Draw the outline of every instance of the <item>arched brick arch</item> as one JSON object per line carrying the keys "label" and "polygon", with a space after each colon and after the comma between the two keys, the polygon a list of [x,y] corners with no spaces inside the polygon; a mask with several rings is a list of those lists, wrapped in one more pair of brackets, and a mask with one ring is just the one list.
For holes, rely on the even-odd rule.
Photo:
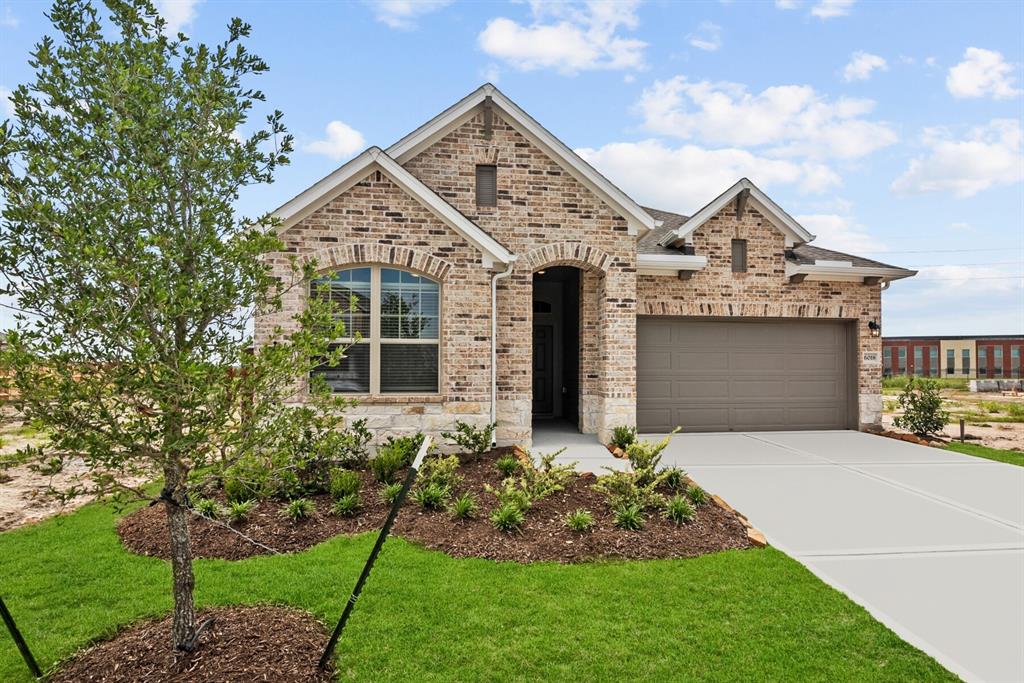
{"label": "arched brick arch", "polygon": [[318,269],[326,269],[367,264],[385,264],[417,271],[435,280],[443,281],[451,271],[452,265],[448,262],[425,252],[406,247],[368,242],[356,242],[321,249],[306,257],[307,262],[315,259]]}
{"label": "arched brick arch", "polygon": [[520,262],[532,272],[547,267],[562,265],[573,266],[605,275],[612,260],[611,256],[600,249],[577,242],[557,242],[538,247],[521,257]]}

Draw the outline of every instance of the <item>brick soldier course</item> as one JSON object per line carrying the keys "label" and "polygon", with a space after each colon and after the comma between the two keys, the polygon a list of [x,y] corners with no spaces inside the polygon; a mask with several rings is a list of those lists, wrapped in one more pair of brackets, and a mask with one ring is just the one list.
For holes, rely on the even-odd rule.
{"label": "brick soldier course", "polygon": [[[880,352],[880,340],[869,333],[868,321],[880,321],[880,280],[830,281],[789,276],[786,238],[768,217],[748,204],[738,219],[732,202],[690,235],[690,251],[707,259],[706,265],[684,281],[666,265],[652,275],[638,246],[666,234],[664,227],[551,136],[489,84],[385,152],[376,149],[367,159],[354,160],[282,208],[284,253],[269,256],[270,267],[286,278],[288,258],[314,259],[324,274],[359,265],[383,264],[424,275],[441,284],[440,387],[436,394],[362,395],[353,415],[366,417],[372,429],[395,434],[450,429],[455,418],[485,424],[491,416],[491,278],[508,270],[497,282],[496,395],[497,438],[500,444],[529,444],[531,437],[533,298],[533,274],[559,265],[580,269],[578,419],[581,430],[607,440],[614,425],[636,423],[636,315],[835,319],[856,321],[860,352]],[[880,422],[880,365],[857,363],[861,427]],[[257,318],[256,343],[266,342],[275,326],[289,327],[291,316],[305,305],[308,285],[290,289],[282,311]],[[497,167],[497,207],[477,207],[475,182],[478,163]],[[731,273],[730,244],[735,237],[748,240],[748,272]],[[670,261],[687,250],[673,245],[651,249]],[[881,280],[905,277],[894,270]],[[482,248],[479,241],[489,239],[498,244]]]}

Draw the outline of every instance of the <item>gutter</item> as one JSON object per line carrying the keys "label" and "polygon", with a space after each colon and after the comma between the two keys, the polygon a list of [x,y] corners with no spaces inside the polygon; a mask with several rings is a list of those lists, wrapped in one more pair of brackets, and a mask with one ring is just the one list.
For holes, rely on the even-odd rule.
{"label": "gutter", "polygon": [[[496,346],[497,342],[497,300],[496,296],[498,280],[506,278],[511,275],[516,257],[512,255],[504,272],[494,272],[491,278],[491,371],[490,404],[490,424],[496,424],[497,410],[496,406],[497,392]],[[496,428],[492,435],[492,447],[496,445]]]}

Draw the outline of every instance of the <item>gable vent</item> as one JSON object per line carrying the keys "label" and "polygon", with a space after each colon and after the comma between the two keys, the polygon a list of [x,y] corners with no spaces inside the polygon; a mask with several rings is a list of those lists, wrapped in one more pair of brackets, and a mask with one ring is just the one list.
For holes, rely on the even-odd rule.
{"label": "gable vent", "polygon": [[493,207],[497,206],[497,170],[495,165],[476,165],[476,200],[477,206],[486,207]]}

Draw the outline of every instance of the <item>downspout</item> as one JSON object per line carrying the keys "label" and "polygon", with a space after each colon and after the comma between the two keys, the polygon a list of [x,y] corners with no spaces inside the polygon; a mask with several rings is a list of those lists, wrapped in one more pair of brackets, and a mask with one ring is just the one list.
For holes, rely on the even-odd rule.
{"label": "downspout", "polygon": [[[514,258],[508,263],[505,271],[494,273],[491,278],[491,361],[490,424],[495,424],[497,420],[497,371],[496,367],[497,325],[497,280],[511,276]],[[496,428],[492,435],[492,447],[496,445]]]}

